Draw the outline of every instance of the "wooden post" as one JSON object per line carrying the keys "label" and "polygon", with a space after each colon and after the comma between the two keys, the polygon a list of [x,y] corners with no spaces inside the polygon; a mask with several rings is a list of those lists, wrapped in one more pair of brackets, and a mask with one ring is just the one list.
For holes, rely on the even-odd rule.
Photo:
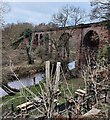
{"label": "wooden post", "polygon": [[11,105],[12,113],[14,110],[14,106],[12,101]]}
{"label": "wooden post", "polygon": [[56,73],[55,88],[55,93],[58,88],[60,77],[60,68],[61,62],[57,62]]}
{"label": "wooden post", "polygon": [[56,81],[59,81],[60,79],[60,67],[61,63],[59,62],[57,62],[56,73]]}
{"label": "wooden post", "polygon": [[49,87],[51,86],[50,79],[50,61],[46,61],[46,67],[45,65],[46,69],[46,82],[47,92],[49,92]]}

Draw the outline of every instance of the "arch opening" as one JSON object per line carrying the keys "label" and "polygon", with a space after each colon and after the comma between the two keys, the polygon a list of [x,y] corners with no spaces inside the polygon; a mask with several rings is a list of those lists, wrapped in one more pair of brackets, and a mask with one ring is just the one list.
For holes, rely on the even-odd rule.
{"label": "arch opening", "polygon": [[38,34],[36,34],[35,37],[35,43],[37,47],[38,45]]}
{"label": "arch opening", "polygon": [[40,34],[40,44],[42,47],[43,43],[43,36],[44,35]]}
{"label": "arch opening", "polygon": [[88,31],[84,37],[83,41],[83,45],[85,48],[86,49],[92,50],[93,51],[97,51],[99,46],[99,37],[97,33],[95,31],[91,30],[89,32]]}
{"label": "arch opening", "polygon": [[97,31],[90,30],[89,33],[88,31],[84,37],[82,45],[82,50],[83,48],[82,52],[82,56],[83,60],[82,60],[84,64],[85,60],[86,62],[88,58],[89,59],[92,61],[93,59],[96,60],[99,46],[99,37],[97,33],[95,32]]}
{"label": "arch opening", "polygon": [[58,48],[59,46],[59,51],[61,55],[59,55],[63,58],[67,58],[69,60],[70,51],[69,48],[69,40],[71,36],[69,33],[65,33],[64,31],[63,35],[62,33],[59,39],[59,44]]}

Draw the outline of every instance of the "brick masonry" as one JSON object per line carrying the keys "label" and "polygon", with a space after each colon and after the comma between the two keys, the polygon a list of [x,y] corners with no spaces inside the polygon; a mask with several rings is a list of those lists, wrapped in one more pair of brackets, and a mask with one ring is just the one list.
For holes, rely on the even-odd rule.
{"label": "brick masonry", "polygon": [[90,31],[94,31],[97,35],[99,39],[99,44],[98,48],[100,49],[101,48],[106,44],[110,44],[108,33],[108,28],[107,30],[106,22],[101,22],[99,23],[83,24],[79,25],[75,27],[69,26],[71,27],[59,28],[53,29],[45,31],[35,31],[35,35],[36,33],[38,37],[37,40],[38,38],[38,44],[41,40],[40,39],[41,34],[43,37],[43,35],[48,34],[49,36],[49,38],[56,38],[56,39],[61,36],[61,34],[65,33],[64,32],[68,33],[72,36],[69,41],[69,42],[71,53],[76,54],[73,57],[73,59],[76,59],[74,60],[79,61],[80,55],[81,57],[81,52],[82,46],[84,39],[85,35]]}

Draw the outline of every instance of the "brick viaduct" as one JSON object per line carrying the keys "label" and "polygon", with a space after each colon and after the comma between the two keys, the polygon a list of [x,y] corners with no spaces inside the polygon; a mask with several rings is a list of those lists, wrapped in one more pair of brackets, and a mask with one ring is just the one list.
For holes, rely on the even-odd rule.
{"label": "brick viaduct", "polygon": [[[65,31],[65,33],[69,33],[71,36],[71,38],[69,40],[69,44],[70,48],[71,58],[76,61],[79,61],[81,54],[81,52],[83,48],[83,46],[90,47],[92,48],[90,49],[97,49],[95,48],[99,49],[105,45],[105,44],[109,44],[110,42],[108,39],[108,31],[106,23],[106,21],[102,22],[86,24],[82,24],[75,26],[77,27],[71,26],[63,28],[56,28],[44,31],[35,31],[36,38],[37,42],[36,43],[38,46],[43,45],[43,40],[44,42],[43,36],[46,34],[48,34],[50,38],[53,37],[57,37],[64,33]],[[96,38],[93,37],[95,36]],[[49,45],[51,44],[50,42]]]}

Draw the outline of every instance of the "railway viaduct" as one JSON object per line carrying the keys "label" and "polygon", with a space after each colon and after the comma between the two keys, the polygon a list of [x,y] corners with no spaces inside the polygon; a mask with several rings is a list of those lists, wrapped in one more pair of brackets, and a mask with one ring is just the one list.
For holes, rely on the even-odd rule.
{"label": "railway viaduct", "polygon": [[[61,36],[61,34],[66,33],[70,34],[71,36],[69,40],[70,53],[71,59],[75,60],[76,61],[80,61],[78,60],[82,57],[80,57],[83,52],[87,52],[89,48],[90,51],[90,49],[95,52],[99,49],[103,47],[104,45],[109,44],[110,44],[110,42],[108,38],[109,38],[107,22],[105,21],[102,22],[86,24],[82,24],[75,26],[71,26],[63,28],[64,27],[60,28],[56,28],[43,31],[44,30],[40,31],[37,31],[36,29],[35,33],[36,39],[34,41],[34,45],[41,46],[45,44],[44,36],[46,33],[49,37],[50,38],[57,38]],[[51,44],[51,43],[50,40],[48,46],[49,50],[51,47],[50,48]]]}

